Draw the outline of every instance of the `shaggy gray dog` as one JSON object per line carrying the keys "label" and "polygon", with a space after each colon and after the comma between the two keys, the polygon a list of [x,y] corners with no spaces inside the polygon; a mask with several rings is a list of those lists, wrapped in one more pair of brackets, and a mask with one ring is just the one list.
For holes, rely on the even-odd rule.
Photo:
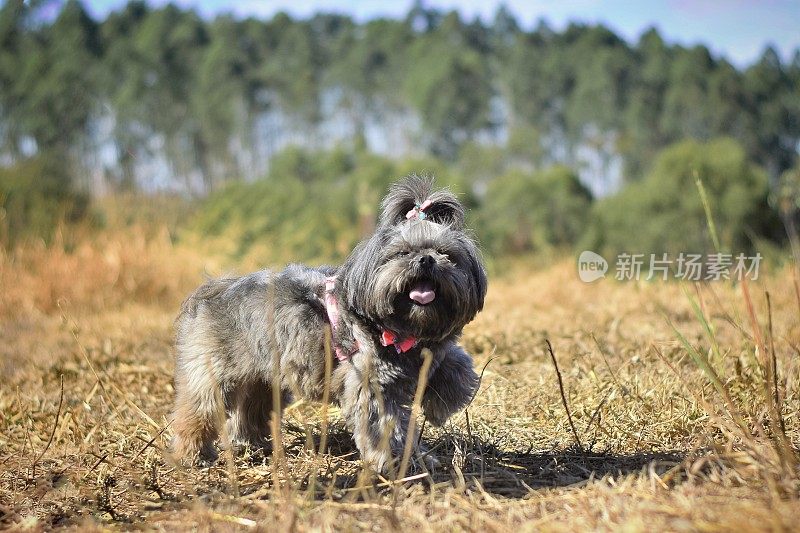
{"label": "shaggy gray dog", "polygon": [[216,456],[214,442],[219,434],[220,413],[227,412],[227,430],[233,441],[263,447],[269,436],[275,378],[279,379],[283,404],[292,395],[319,402],[324,394],[326,370],[325,329],[330,326],[336,356],[332,362],[330,393],[339,406],[363,459],[378,472],[388,472],[403,450],[424,347],[432,350],[433,358],[422,403],[425,417],[438,426],[469,403],[479,383],[471,358],[457,343],[463,327],[482,309],[487,286],[486,274],[476,244],[464,229],[464,208],[448,190],[433,191],[431,180],[412,176],[394,185],[384,199],[375,235],[359,244],[341,268],[310,268],[294,264],[279,272],[262,271],[242,277],[209,281],[187,298],[177,319],[176,391],[173,450],[180,457],[196,457],[211,462]]}

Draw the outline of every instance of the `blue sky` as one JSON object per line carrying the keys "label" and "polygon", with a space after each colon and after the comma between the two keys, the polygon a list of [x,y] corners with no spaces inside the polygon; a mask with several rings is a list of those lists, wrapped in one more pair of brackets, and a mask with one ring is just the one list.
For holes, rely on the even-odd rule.
{"label": "blue sky", "polygon": [[[741,67],[758,58],[766,45],[773,44],[784,59],[789,59],[800,44],[800,0],[549,0],[507,0],[503,2],[491,0],[427,0],[423,5],[445,10],[456,9],[469,18],[479,16],[490,21],[499,4],[504,2],[526,28],[532,28],[541,17],[556,29],[563,28],[569,21],[602,22],[630,41],[635,41],[647,27],[656,26],[667,41],[688,45],[704,43],[715,53],[726,57]],[[348,13],[360,21],[379,16],[402,17],[412,5],[412,0],[241,0],[232,2],[220,0],[172,0],[177,5],[194,8],[206,17],[224,11],[240,16],[270,17],[277,11],[284,10],[295,16],[305,17],[317,11]],[[95,17],[101,17],[125,4],[125,0],[83,0],[86,6]],[[163,5],[167,0],[149,0],[150,5]]]}

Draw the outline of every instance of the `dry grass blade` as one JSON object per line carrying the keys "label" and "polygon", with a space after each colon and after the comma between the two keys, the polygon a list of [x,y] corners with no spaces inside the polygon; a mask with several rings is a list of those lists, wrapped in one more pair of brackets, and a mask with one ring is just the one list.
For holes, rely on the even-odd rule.
{"label": "dry grass blade", "polygon": [[321,432],[318,453],[320,456],[327,450],[328,426],[328,413],[330,405],[330,392],[333,361],[333,355],[331,347],[332,336],[330,327],[326,327],[324,340],[325,362],[325,372],[322,402],[320,413]]}
{"label": "dry grass blade", "polygon": [[702,181],[696,168],[693,173],[703,207],[706,220],[715,249],[718,253],[721,252],[721,247],[715,224],[713,218],[709,201]]}
{"label": "dry grass blade", "polygon": [[756,344],[762,359],[761,363],[765,374],[763,382],[764,399],[769,411],[769,423],[772,436],[775,441],[778,454],[781,461],[792,471],[796,469],[798,464],[797,454],[785,432],[785,425],[778,401],[777,388],[777,372],[776,363],[764,342],[760,326],[757,319],[748,286],[748,280],[744,277],[741,282],[742,291]]}
{"label": "dry grass blade", "polygon": [[223,514],[215,512],[210,512],[209,515],[213,520],[229,523],[245,527],[249,529],[257,528],[258,523],[255,521],[247,518]]}
{"label": "dry grass blade", "polygon": [[319,472],[320,462],[327,449],[329,425],[328,417],[330,404],[330,392],[333,361],[333,355],[331,347],[332,339],[332,331],[330,326],[326,324],[324,335],[325,371],[322,404],[319,415],[320,421],[320,440],[311,479],[309,483],[308,494],[308,499],[312,500],[316,497],[317,480]]}
{"label": "dry grass blade", "polygon": [[171,420],[170,422],[160,429],[158,433],[151,438],[136,454],[136,455],[131,458],[130,463],[134,462],[139,457],[149,448],[153,445],[158,438],[171,426],[172,422]]}
{"label": "dry grass blade", "polygon": [[411,414],[407,430],[407,434],[402,457],[397,477],[401,479],[405,477],[408,468],[412,450],[415,442],[416,421],[421,412],[421,405],[424,392],[427,385],[428,374],[433,360],[433,354],[430,349],[424,348],[421,353],[423,357],[423,361],[420,369],[412,407]]}
{"label": "dry grass blade", "polygon": [[793,283],[795,291],[795,297],[797,305],[798,311],[798,316],[800,316],[800,263],[797,263],[792,270],[793,274]]}
{"label": "dry grass blade", "polygon": [[42,458],[49,449],[53,441],[58,425],[63,403],[64,393],[63,373],[60,377],[60,393],[58,405],[55,418],[52,429],[46,444],[42,451],[37,455],[31,465],[31,478],[35,478],[36,465]]}
{"label": "dry grass blade", "polygon": [[[743,436],[748,436],[750,433],[744,419],[726,387],[708,360],[707,356],[698,351],[674,325],[671,321],[667,320],[670,326],[693,361],[704,373],[715,389],[723,399],[733,420],[741,431]],[[705,318],[700,315],[700,323],[705,322]],[[708,331],[707,325],[703,328]]]}
{"label": "dry grass blade", "polygon": [[577,446],[581,449],[584,448],[574,425],[565,392],[562,378],[554,352],[550,341],[547,339],[545,340],[548,352],[556,373],[561,397],[564,409],[565,409],[570,427]]}
{"label": "dry grass blade", "polygon": [[773,387],[773,391],[774,402],[780,415],[778,421],[781,427],[781,433],[786,435],[785,423],[781,411],[781,395],[779,389],[778,368],[776,351],[775,346],[772,310],[772,304],[770,294],[767,290],[765,293],[767,303],[768,319],[768,331],[771,372],[771,382]]}
{"label": "dry grass blade", "polygon": [[112,406],[114,410],[118,412],[119,410],[106,384],[109,384],[113,390],[122,398],[123,402],[131,408],[156,430],[160,429],[161,426],[157,423],[134,402],[128,396],[114,381],[106,372],[102,372],[105,380],[102,380],[90,358],[86,348],[79,338],[78,333],[79,329],[77,324],[70,318],[59,303],[59,309],[61,312],[62,319],[65,323],[72,324],[70,330],[72,337],[77,345],[82,356],[103,392],[107,400]]}
{"label": "dry grass blade", "polygon": [[599,341],[593,332],[590,336],[597,347],[600,354],[603,360],[604,364],[608,370],[614,382],[623,394],[627,395],[631,394],[629,389],[619,381],[617,377],[608,360],[606,353],[606,349]]}
{"label": "dry grass blade", "polygon": [[[276,357],[273,364],[271,389],[272,397],[270,428],[272,447],[272,487],[276,495],[288,499],[288,487],[286,483],[288,479],[284,454],[284,446],[281,428],[282,400],[281,369],[281,357]],[[272,347],[276,346],[275,324],[274,307],[270,305],[268,309],[266,322],[269,335],[269,342]],[[275,284],[271,282],[268,286],[269,295],[266,301],[271,302],[276,301],[275,290]]]}

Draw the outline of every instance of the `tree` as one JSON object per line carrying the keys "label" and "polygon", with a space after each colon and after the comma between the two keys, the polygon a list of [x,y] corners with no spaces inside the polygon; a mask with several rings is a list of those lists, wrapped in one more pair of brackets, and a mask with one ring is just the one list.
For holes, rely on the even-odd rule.
{"label": "tree", "polygon": [[42,29],[34,39],[28,39],[21,70],[17,81],[23,115],[22,126],[24,133],[34,138],[39,151],[56,151],[65,156],[70,148],[80,146],[88,122],[94,111],[97,100],[97,86],[94,67],[101,52],[97,26],[77,0],[68,0],[52,25]]}
{"label": "tree", "polygon": [[211,176],[204,162],[206,149],[200,136],[198,123],[190,105],[192,92],[196,86],[197,65],[207,43],[207,32],[202,20],[194,12],[183,12],[171,4],[161,9],[143,12],[135,6],[131,9],[129,18],[122,27],[129,33],[129,41],[120,44],[109,57],[113,70],[119,73],[119,77],[111,83],[110,93],[118,115],[118,128],[123,130],[130,148],[143,151],[139,156],[164,157],[169,161],[172,175],[188,179],[198,167],[207,190],[211,185]]}
{"label": "tree", "polygon": [[28,238],[42,239],[47,243],[52,238],[57,227],[64,222],[76,222],[84,218],[88,213],[88,197],[86,193],[75,189],[72,178],[62,160],[50,153],[28,158],[6,168],[0,168],[0,205],[3,215],[0,225],[0,246],[11,248],[16,244]]}
{"label": "tree", "polygon": [[332,59],[328,73],[327,86],[343,91],[342,105],[347,109],[356,128],[356,135],[362,139],[366,138],[366,124],[369,118],[376,118],[380,123],[389,111],[400,109],[407,104],[400,90],[408,68],[405,59],[407,48],[413,37],[409,28],[401,22],[385,19],[376,19],[365,23],[358,34],[354,33],[346,37],[349,41],[349,45],[344,47],[341,56]]}
{"label": "tree", "polygon": [[776,51],[768,48],[756,63],[741,70],[699,46],[688,48],[667,44],[654,28],[646,31],[633,47],[604,25],[573,24],[556,32],[542,20],[533,31],[523,30],[507,7],[500,5],[491,24],[426,7],[417,0],[404,20],[378,19],[360,23],[342,14],[317,14],[301,20],[280,12],[268,20],[239,20],[223,15],[206,20],[173,4],[151,9],[143,0],[132,0],[97,26],[77,0],[61,2],[55,18],[43,14],[44,0],[10,0],[0,5],[0,158],[11,163],[41,151],[61,152],[74,177],[105,171],[115,188],[168,187],[206,193],[228,179],[253,179],[267,172],[270,159],[287,144],[298,143],[308,150],[338,143],[393,151],[398,156],[425,154],[453,161],[466,154],[491,154],[491,161],[467,174],[484,183],[498,169],[520,167],[528,171],[561,162],[578,170],[584,182],[615,187],[621,162],[627,182],[639,181],[664,147],[685,137],[704,141],[722,135],[736,138],[751,159],[765,168],[774,185],[782,172],[796,164],[800,129],[800,54],[784,65]]}
{"label": "tree", "polygon": [[12,159],[18,159],[21,151],[18,143],[23,132],[21,127],[25,114],[22,107],[22,101],[24,96],[19,83],[19,74],[22,70],[23,57],[22,52],[26,45],[25,23],[28,13],[26,6],[21,0],[9,0],[0,7],[0,140],[3,151],[10,155]]}
{"label": "tree", "polygon": [[720,138],[705,142],[685,140],[668,147],[659,155],[645,180],[631,184],[616,195],[598,202],[595,207],[589,233],[584,242],[587,248],[612,253],[667,253],[674,258],[680,253],[715,252],[709,232],[705,213],[694,177],[701,180],[709,198],[712,216],[721,242],[723,252],[734,253],[750,252],[754,247],[756,236],[775,235],[776,222],[775,214],[767,204],[768,185],[765,172],[749,162],[741,145],[729,138]]}
{"label": "tree", "polygon": [[103,100],[111,111],[114,118],[114,136],[117,152],[118,168],[113,169],[112,187],[125,190],[133,190],[136,186],[135,164],[138,154],[144,152],[153,132],[147,111],[141,100],[141,96],[147,89],[145,84],[146,70],[144,59],[135,46],[135,38],[148,14],[148,9],[144,1],[131,1],[120,11],[110,13],[107,19],[100,25],[101,39],[105,44],[99,77]]}
{"label": "tree", "polygon": [[800,164],[794,168],[788,170],[783,173],[776,187],[772,198],[775,205],[784,225],[796,264],[800,264]]}
{"label": "tree", "polygon": [[529,173],[513,170],[490,182],[479,216],[478,230],[480,239],[484,246],[496,253],[516,253],[550,251],[554,249],[571,248],[584,233],[592,199],[588,190],[582,185],[573,171],[563,166],[557,166],[541,172]]}
{"label": "tree", "polygon": [[197,117],[199,130],[198,137],[203,149],[204,163],[209,174],[206,181],[210,190],[214,189],[219,181],[223,181],[237,177],[238,167],[230,145],[237,139],[243,143],[248,108],[246,97],[245,55],[242,50],[241,28],[232,18],[218,17],[209,28],[209,44],[199,61],[196,89],[190,92],[193,115]]}
{"label": "tree", "polygon": [[715,133],[712,129],[711,109],[708,104],[708,82],[715,65],[707,49],[703,46],[696,46],[690,49],[679,49],[670,65],[668,85],[664,97],[664,103],[660,120],[661,128],[668,140],[673,141],[687,137],[700,140],[708,140]]}
{"label": "tree", "polygon": [[267,25],[272,36],[268,55],[261,69],[261,74],[267,86],[276,91],[280,103],[284,110],[297,115],[301,120],[313,123],[320,121],[320,80],[322,61],[321,49],[307,23],[293,20],[286,14],[280,13]]}
{"label": "tree", "polygon": [[628,103],[624,112],[625,125],[622,138],[619,144],[621,153],[625,156],[626,177],[630,180],[639,179],[666,142],[666,136],[662,129],[660,118],[663,112],[664,98],[668,84],[669,65],[671,61],[671,52],[656,29],[652,28],[642,34],[635,51],[636,58]]}
{"label": "tree", "polygon": [[490,29],[491,38],[494,43],[495,47],[505,47],[512,46],[516,37],[521,30],[520,26],[516,18],[505,3],[501,3],[496,10],[494,16]]}
{"label": "tree", "polygon": [[501,71],[501,76],[506,87],[512,114],[511,128],[516,127],[521,123],[539,127],[542,131],[565,130],[565,121],[563,116],[564,98],[568,90],[568,69],[558,64],[557,47],[548,28],[544,26],[531,34],[520,34],[511,48],[507,61]]}
{"label": "tree", "polygon": [[429,145],[433,154],[449,159],[454,158],[460,145],[474,136],[476,132],[489,125],[489,101],[493,93],[489,78],[485,58],[465,44],[460,20],[456,12],[447,15],[437,30],[417,39],[409,51],[409,62],[411,66],[404,87],[406,96],[419,113],[431,137]]}
{"label": "tree", "polygon": [[745,139],[748,150],[756,160],[766,168],[771,179],[776,180],[782,171],[790,167],[797,158],[797,146],[800,141],[800,89],[784,68],[775,49],[768,46],[757,63],[747,69],[744,74],[744,81],[750,121],[746,130],[750,135]]}
{"label": "tree", "polygon": [[581,140],[586,125],[590,124],[603,131],[609,131],[621,128],[623,109],[627,102],[628,90],[628,83],[633,64],[632,54],[626,44],[611,31],[601,26],[583,28],[576,26],[572,29],[575,33],[574,40],[566,50],[565,62],[574,73],[572,87],[566,107],[567,129],[576,140]]}

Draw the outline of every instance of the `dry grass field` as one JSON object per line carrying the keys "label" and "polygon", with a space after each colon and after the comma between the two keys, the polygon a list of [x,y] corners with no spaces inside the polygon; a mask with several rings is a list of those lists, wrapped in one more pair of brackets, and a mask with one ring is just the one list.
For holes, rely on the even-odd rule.
{"label": "dry grass field", "polygon": [[[0,528],[43,530],[54,528],[230,531],[403,530],[526,531],[530,530],[723,531],[800,529],[800,470],[800,294],[790,269],[769,272],[744,287],[725,282],[699,284],[613,282],[580,283],[571,260],[538,271],[520,264],[494,272],[485,311],[465,330],[464,342],[484,376],[473,405],[441,429],[424,428],[423,435],[443,466],[396,481],[363,477],[355,448],[332,406],[323,430],[320,405],[292,404],[286,412],[280,445],[268,456],[247,451],[207,469],[181,467],[167,453],[172,395],[172,321],[182,297],[208,273],[219,274],[233,266],[171,243],[167,233],[132,229],[90,239],[64,253],[63,246],[30,246],[0,256]],[[566,407],[545,341],[550,340],[563,383]],[[326,454],[315,453],[324,432]],[[255,265],[237,265],[240,272]]]}

